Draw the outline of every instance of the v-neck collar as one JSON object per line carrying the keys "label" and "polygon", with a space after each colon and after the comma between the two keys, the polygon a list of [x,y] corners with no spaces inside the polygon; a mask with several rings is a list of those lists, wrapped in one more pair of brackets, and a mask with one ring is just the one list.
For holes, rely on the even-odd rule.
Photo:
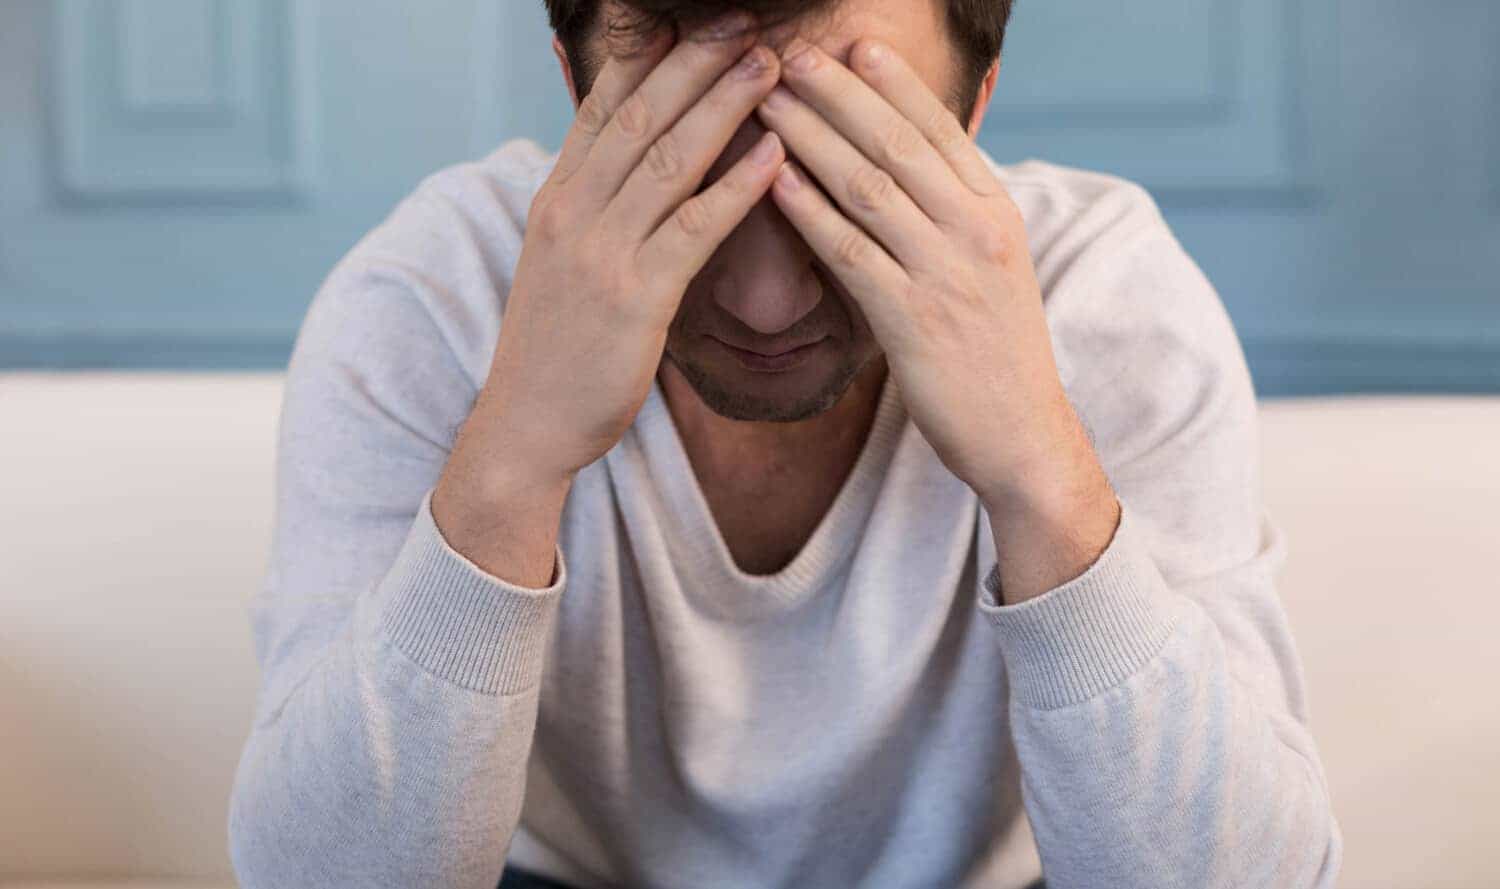
{"label": "v-neck collar", "polygon": [[[667,514],[660,517],[677,574],[697,606],[728,619],[759,619],[795,609],[822,589],[842,565],[863,532],[907,419],[893,375],[886,373],[874,418],[856,461],[828,510],[794,559],[777,573],[761,575],[749,574],[739,568],[708,505],[658,381],[654,377],[646,399],[626,435],[640,451],[652,484],[661,494]],[[612,461],[623,458],[616,448],[606,456]]]}

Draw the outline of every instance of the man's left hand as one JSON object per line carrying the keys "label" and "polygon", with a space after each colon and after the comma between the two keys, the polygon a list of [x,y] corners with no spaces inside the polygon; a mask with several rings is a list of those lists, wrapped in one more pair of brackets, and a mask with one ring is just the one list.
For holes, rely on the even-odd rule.
{"label": "man's left hand", "polygon": [[1060,380],[1022,215],[957,118],[889,46],[867,39],[854,44],[850,69],[811,43],[796,38],[783,52],[782,82],[758,108],[761,121],[781,137],[790,156],[771,192],[778,207],[858,302],[881,346],[913,421],[949,469],[978,493],[995,526],[1005,605],[1031,598],[1082,573],[1107,545],[1117,524],[1119,505]]}

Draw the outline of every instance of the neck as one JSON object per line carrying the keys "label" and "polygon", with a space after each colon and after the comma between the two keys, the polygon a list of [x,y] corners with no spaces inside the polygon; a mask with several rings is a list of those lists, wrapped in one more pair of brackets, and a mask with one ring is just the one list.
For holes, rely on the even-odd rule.
{"label": "neck", "polygon": [[702,481],[767,480],[771,477],[814,475],[841,479],[859,456],[874,420],[887,370],[884,356],[877,356],[860,372],[836,406],[822,414],[799,422],[758,422],[729,419],[711,411],[672,362],[663,360],[658,375],[667,405],[689,460]]}

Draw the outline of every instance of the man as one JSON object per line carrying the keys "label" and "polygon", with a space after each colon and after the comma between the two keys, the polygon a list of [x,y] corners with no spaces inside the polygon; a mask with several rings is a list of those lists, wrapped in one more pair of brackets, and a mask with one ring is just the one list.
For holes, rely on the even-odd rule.
{"label": "man", "polygon": [[1260,507],[1254,391],[1223,305],[1139,186],[1037,161],[998,167],[973,144],[995,85],[1008,3],[977,0],[764,0],[756,2],[550,0],[556,47],[579,113],[557,156],[524,141],[430,178],[335,269],[310,309],[289,368],[281,428],[275,556],[253,615],[265,683],[231,803],[230,848],[243,886],[496,886],[605,886],[1022,887],[1330,887],[1342,848],[1309,724],[1298,659],[1272,581],[1285,544]]}

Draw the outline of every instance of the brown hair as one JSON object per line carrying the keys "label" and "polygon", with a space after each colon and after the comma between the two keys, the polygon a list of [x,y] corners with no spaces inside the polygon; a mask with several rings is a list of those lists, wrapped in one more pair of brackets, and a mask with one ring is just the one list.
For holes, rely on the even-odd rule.
{"label": "brown hair", "polygon": [[[626,36],[648,35],[665,25],[687,30],[714,20],[729,11],[748,10],[764,28],[809,14],[828,11],[839,0],[620,0],[634,15],[628,23],[610,22],[611,32],[625,32]],[[946,3],[948,31],[962,58],[957,94],[949,99],[961,109],[961,121],[967,122],[986,72],[999,56],[1014,0],[933,0]],[[566,53],[580,99],[589,91],[594,73],[583,50],[586,39],[595,28],[603,0],[544,0],[552,27]]]}

